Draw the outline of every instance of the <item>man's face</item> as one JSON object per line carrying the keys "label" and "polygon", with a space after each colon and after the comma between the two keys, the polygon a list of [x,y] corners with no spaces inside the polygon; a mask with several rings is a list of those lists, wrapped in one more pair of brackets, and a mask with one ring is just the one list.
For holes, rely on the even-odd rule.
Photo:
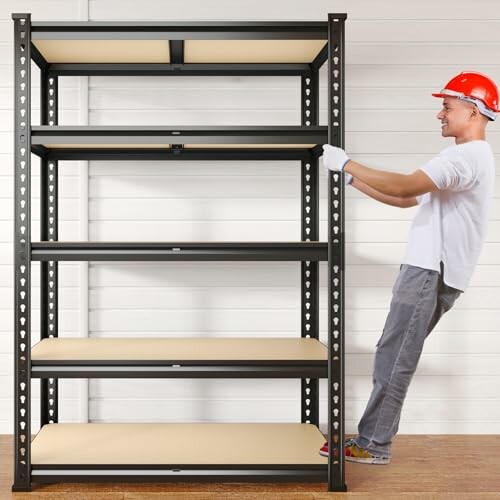
{"label": "man's face", "polygon": [[454,97],[445,97],[443,101],[443,106],[441,110],[437,115],[437,119],[441,121],[442,126],[441,129],[443,137],[461,137],[470,125],[473,104],[458,99]]}

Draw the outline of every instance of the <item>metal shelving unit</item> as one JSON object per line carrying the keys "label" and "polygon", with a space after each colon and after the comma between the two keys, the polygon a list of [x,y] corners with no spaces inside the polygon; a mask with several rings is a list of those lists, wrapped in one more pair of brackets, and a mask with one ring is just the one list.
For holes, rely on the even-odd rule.
{"label": "metal shelving unit", "polygon": [[[328,491],[346,491],[344,464],[344,176],[329,172],[328,187],[328,242],[319,242],[318,160],[323,142],[343,147],[344,137],[344,36],[345,14],[329,14],[327,22],[151,22],[147,23],[99,22],[31,22],[31,14],[14,14],[14,144],[15,202],[14,245],[15,469],[13,491],[30,491],[33,482],[128,480],[257,480],[328,481]],[[296,160],[301,162],[301,242],[221,243],[163,242],[58,242],[58,160]],[[64,339],[58,335],[58,261],[299,261],[301,265],[301,339],[295,339],[97,339]],[[72,75],[194,75],[293,75],[301,78],[301,126],[284,127],[92,127],[58,126],[58,77]],[[301,424],[70,424],[58,423],[58,379],[65,377],[170,377],[256,377],[301,379]],[[40,158],[41,221],[40,242],[31,241],[31,152]],[[40,261],[41,340],[31,348],[31,262]],[[319,342],[319,261],[328,261],[328,346]],[[326,459],[317,453],[324,439],[319,430],[319,378],[328,378],[328,437],[330,456]],[[41,79],[41,126],[31,125],[31,60],[39,66]],[[328,127],[318,126],[319,68],[328,63]],[[31,379],[40,378],[41,430],[31,439]],[[186,455],[186,440],[196,438],[195,455]],[[225,440],[248,443],[235,450]]]}

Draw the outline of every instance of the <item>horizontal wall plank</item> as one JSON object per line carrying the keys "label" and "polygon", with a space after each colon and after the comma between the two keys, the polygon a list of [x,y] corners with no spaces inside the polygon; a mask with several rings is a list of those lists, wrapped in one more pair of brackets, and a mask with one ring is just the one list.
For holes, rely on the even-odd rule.
{"label": "horizontal wall plank", "polygon": [[[79,195],[79,183],[77,177],[60,175],[59,180],[59,199],[70,198],[77,198]],[[40,194],[40,180],[39,175],[33,175],[40,172],[39,171],[38,161],[32,161],[32,174],[31,185],[32,195],[31,202],[33,206],[35,203],[39,204]],[[4,182],[0,182],[0,198],[12,200],[13,204],[13,176],[9,178],[7,176],[1,180]],[[8,163],[12,170],[13,161]]]}
{"label": "horizontal wall plank", "polygon": [[[165,161],[139,162],[135,161],[119,162],[91,161],[88,174],[93,178],[122,176],[139,178],[153,176],[175,178],[179,177],[184,178],[204,176],[209,178],[232,177],[238,178],[255,176],[266,182],[268,177],[288,177],[295,178],[300,175],[300,161],[282,161],[276,162],[247,160],[237,161],[224,161],[216,162],[208,160],[200,162],[186,161]],[[422,165],[433,157],[428,154],[412,154],[408,153],[394,154],[387,152],[385,154],[375,153],[368,155],[357,154],[355,160],[377,168],[400,173],[410,172]],[[60,167],[60,177],[78,175],[79,170],[70,171],[71,162],[64,162]],[[346,189],[346,198],[361,197],[367,197],[355,189]],[[323,169],[322,160],[318,160],[318,168],[321,172],[319,178],[320,186],[326,183],[326,176]],[[500,164],[500,154],[494,157],[496,162]],[[326,192],[321,191],[321,195],[326,197]],[[292,201],[296,201],[296,197],[292,195]],[[107,199],[113,197],[108,193]],[[284,198],[280,193],[280,201]],[[38,168],[35,163],[32,168]],[[500,178],[500,172],[495,176]],[[145,197],[149,200],[153,197]]]}
{"label": "horizontal wall plank", "polygon": [[[217,262],[204,263],[200,262],[178,262],[180,263],[143,264],[107,263],[103,264],[91,263],[89,271],[89,281],[92,288],[107,286],[171,286],[207,286],[215,284],[219,286],[239,286],[243,287],[254,286],[300,286],[300,272],[298,263],[264,262],[221,263]],[[399,265],[346,265],[346,286],[392,286],[399,271]],[[497,286],[500,279],[500,266],[482,265],[475,269],[470,286]],[[320,262],[320,286],[326,286],[327,263]]]}
{"label": "horizontal wall plank", "polygon": [[[152,379],[147,381],[136,379],[126,379],[127,392],[123,394],[123,380],[113,379],[90,379],[89,386],[94,401],[105,399],[123,399],[160,400],[165,401],[191,398],[208,400],[212,397],[219,399],[270,399],[276,397],[295,399],[300,393],[300,384],[299,380],[270,379],[263,382],[258,379],[226,379],[222,385],[221,380],[207,379]],[[412,380],[409,390],[409,396],[419,399],[430,398],[454,399],[454,391],[459,387],[463,398],[469,397],[473,399],[496,399],[498,395],[495,385],[499,380],[498,376],[490,376],[442,375],[434,377],[431,384],[428,376],[416,374]],[[350,400],[368,399],[372,388],[371,375],[348,375],[346,379],[345,388],[346,398]],[[323,398],[327,391],[326,381],[320,380],[320,394]]]}
{"label": "horizontal wall plank", "polygon": [[0,18],[4,21],[10,21],[11,25],[13,24],[11,17],[11,13],[31,13],[31,17],[32,21],[52,21],[55,19],[73,21],[78,19],[78,11],[76,7],[79,3],[75,0],[70,1],[62,0],[45,0],[42,2],[35,0],[4,0],[2,3],[2,11]]}
{"label": "horizontal wall plank", "polygon": [[[112,310],[95,310],[89,314],[89,328],[94,332],[118,331],[129,332],[192,332],[197,333],[208,332],[234,334],[256,331],[267,332],[281,332],[296,331],[300,326],[300,315],[298,310],[283,309],[279,310],[260,309],[256,310],[240,309],[219,310],[213,308],[211,302],[200,303],[195,315],[191,310],[158,309]],[[441,331],[468,331],[472,329],[481,331],[494,332],[500,330],[500,318],[497,310],[483,309],[479,310],[453,311],[443,316],[435,329]],[[371,309],[361,314],[358,310],[345,312],[346,331],[382,331],[387,314],[385,310]],[[327,328],[326,308],[319,318],[319,328],[325,332]],[[0,309],[0,320],[4,314]]]}
{"label": "horizontal wall plank", "polygon": [[[263,198],[257,203],[253,199],[222,198],[215,201],[204,199],[193,199],[189,200],[164,198],[111,199],[102,197],[90,200],[89,217],[93,223],[127,220],[143,220],[151,222],[170,220],[184,221],[197,220],[201,213],[206,222],[220,220],[229,221],[233,220],[258,221],[284,220],[295,221],[300,219],[300,200],[289,198],[281,199]],[[403,210],[377,202],[366,196],[348,200],[345,216],[346,221],[395,221],[412,221],[419,207]],[[77,202],[72,200],[65,200],[65,204],[59,207],[66,220],[74,220],[78,217]],[[6,218],[12,206],[6,200],[0,200],[0,220]],[[500,198],[495,198],[491,220],[500,220]],[[321,202],[319,216],[321,221],[326,223],[327,215],[327,204]],[[32,216],[35,221],[39,216],[38,204],[33,204]]]}
{"label": "horizontal wall plank", "polygon": [[[203,3],[203,7],[197,6],[196,14],[198,20],[213,20],[217,12],[220,18],[245,21],[256,21],[273,19],[294,21],[326,19],[328,12],[342,13],[347,11],[349,20],[366,19],[384,20],[389,19],[427,20],[432,12],[432,19],[500,19],[496,6],[489,0],[478,0],[473,10],[468,4],[455,4],[447,0],[437,4],[430,0],[424,0],[416,4],[401,3],[396,0],[386,0],[383,5],[369,0],[341,0],[336,2],[333,9],[331,3],[326,0],[317,0],[314,4],[294,2],[294,8],[290,10],[290,3],[285,0],[278,0],[271,3],[264,0],[243,0],[235,3],[230,0],[210,0]],[[157,20],[166,18],[164,3],[160,0],[151,0],[148,4],[148,9],[137,9],[136,4],[131,0],[118,1],[114,0],[103,2],[99,0],[89,0],[89,15],[91,19],[113,20],[111,19],[128,20],[132,18],[139,20]],[[192,3],[187,4],[182,0],[173,0],[169,3],[168,20],[185,20],[189,7],[196,4]]]}
{"label": "horizontal wall plank", "polygon": [[[288,110],[300,113],[300,85],[296,79],[294,87],[284,87],[262,88],[255,86],[251,88],[236,86],[221,89],[208,87],[185,88],[181,87],[170,88],[168,93],[161,85],[149,88],[147,92],[140,88],[132,89],[118,87],[106,89],[96,88],[91,89],[89,97],[89,106],[96,116],[98,111],[123,110],[155,110],[161,113],[171,109],[196,111],[211,110],[238,109],[244,112],[248,110],[262,110],[262,113],[272,116],[275,111]],[[446,82],[436,82],[428,87],[379,88],[372,86],[367,88],[359,87],[346,87],[346,110],[375,109],[398,109],[439,111],[441,101],[430,94],[441,89]],[[326,123],[327,102],[319,110],[326,117],[319,122]],[[292,123],[300,124],[300,114],[298,114]],[[320,94],[326,94],[327,87],[320,89]]]}
{"label": "horizontal wall plank", "polygon": [[[90,310],[113,309],[165,309],[196,309],[205,303],[211,303],[215,308],[223,310],[238,309],[255,309],[259,308],[274,309],[287,308],[294,309],[300,307],[300,293],[293,287],[223,287],[213,286],[202,288],[191,287],[139,286],[121,286],[123,287],[110,286],[91,289],[89,295],[89,306]],[[366,309],[388,309],[392,296],[392,287],[377,287],[345,287],[345,308],[354,312]],[[486,309],[498,309],[497,293],[494,287],[472,287],[455,302],[453,310]],[[320,287],[320,304],[326,304],[327,289]],[[0,288],[0,297],[7,293],[8,288]],[[72,288],[67,288],[63,295],[71,294]]]}
{"label": "horizontal wall plank", "polygon": [[[255,175],[245,175],[241,176],[229,175],[222,179],[218,176],[213,177],[207,174],[194,176],[190,175],[168,177],[151,175],[142,177],[135,175],[109,176],[101,176],[91,177],[89,184],[90,196],[95,199],[102,198],[119,198],[128,199],[139,198],[152,199],[156,198],[181,199],[188,200],[194,198],[214,199],[225,198],[252,198],[257,205],[260,198],[291,198],[296,200],[300,193],[300,177],[298,172],[292,176],[266,176],[265,181]],[[323,170],[319,184],[319,190],[320,200],[327,200],[327,185]],[[357,198],[367,198],[367,196],[355,189],[347,189],[347,194]],[[500,199],[500,181],[495,186],[494,196]],[[245,182],[241,182],[241,177],[245,178]]]}
{"label": "horizontal wall plank", "polygon": [[[181,419],[185,422],[204,421],[248,422],[268,422],[297,421],[300,416],[300,400],[284,400],[275,398],[267,401],[263,400],[196,400],[187,401],[185,400],[169,401],[167,406],[163,401],[138,401],[134,403],[144,415],[155,415],[155,421],[174,422]],[[431,401],[427,400],[408,400],[405,409],[405,415],[411,419],[424,421],[428,419],[445,420],[467,420],[482,419],[486,413],[490,421],[500,418],[500,411],[498,407],[499,399],[477,401],[472,405],[465,400],[444,400],[436,399]],[[134,422],[127,408],[131,402],[127,400],[102,400],[97,405],[93,400],[90,404],[90,414],[94,422],[102,422],[111,420],[115,422]],[[356,401],[346,400],[345,409],[346,417],[351,418],[361,415],[366,404],[364,401]]]}
{"label": "horizontal wall plank", "polygon": [[[60,221],[59,223],[58,236],[61,241],[78,241],[80,238],[79,227],[80,223],[77,221]],[[13,235],[11,230],[13,227],[11,222],[0,221],[0,242],[13,242]],[[33,241],[39,240],[39,236],[34,236],[40,234],[40,225],[39,221],[32,221],[31,228]]]}
{"label": "horizontal wall plank", "polygon": [[[241,221],[237,222],[213,221],[209,224],[204,221],[157,221],[153,224],[147,221],[120,221],[89,223],[89,240],[94,241],[190,241],[289,241],[300,240],[300,221],[293,222],[276,220],[272,222],[268,221]],[[354,221],[346,225],[346,242],[380,242],[385,241],[402,242],[406,241],[410,225],[409,221]],[[492,242],[500,242],[500,221],[490,221],[488,225],[490,229],[485,241]],[[76,228],[70,226],[73,222],[62,223],[67,239],[72,240],[78,239]],[[327,241],[327,227],[320,227],[319,237],[320,241]],[[0,222],[0,228],[6,223]],[[32,230],[36,232],[35,223]]]}

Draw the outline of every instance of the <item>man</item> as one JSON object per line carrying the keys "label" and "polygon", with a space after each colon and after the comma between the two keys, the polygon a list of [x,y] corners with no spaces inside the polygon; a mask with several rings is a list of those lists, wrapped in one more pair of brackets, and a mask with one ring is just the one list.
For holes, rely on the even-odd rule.
{"label": "man", "polygon": [[[437,117],[441,124],[442,137],[455,137],[455,144],[448,147],[412,174],[394,173],[367,167],[349,159],[344,150],[324,144],[323,160],[325,167],[333,171],[346,173],[346,181],[365,194],[383,203],[403,208],[420,205],[410,228],[406,254],[392,290],[390,309],[382,334],[376,346],[372,392],[358,427],[358,436],[345,441],[345,460],[375,464],[388,464],[391,459],[391,442],[398,430],[402,405],[420,357],[425,339],[445,312],[449,310],[468,284],[480,254],[486,236],[487,222],[494,192],[495,170],[494,159],[490,146],[485,139],[485,129],[488,122],[495,120],[498,110],[498,88],[488,76],[475,72],[463,72],[450,80],[442,91],[431,95],[444,99],[443,106]],[[319,454],[328,456],[328,446],[326,442]]]}

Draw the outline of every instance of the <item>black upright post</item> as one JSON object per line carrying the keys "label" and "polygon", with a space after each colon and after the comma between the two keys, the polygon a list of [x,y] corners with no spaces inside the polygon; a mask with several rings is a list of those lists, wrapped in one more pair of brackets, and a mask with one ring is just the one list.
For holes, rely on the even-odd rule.
{"label": "black upright post", "polygon": [[[58,162],[42,157],[40,161],[40,241],[58,241]],[[40,263],[40,331],[41,339],[58,337],[58,261],[46,261]],[[41,80],[40,108],[41,116],[41,125],[55,126],[58,122],[58,76],[51,75],[45,67],[40,70]],[[58,380],[53,378],[45,379],[40,380],[40,426],[58,422]]]}
{"label": "black upright post", "polygon": [[31,485],[31,323],[30,319],[31,263],[31,214],[30,199],[31,167],[30,163],[31,147],[30,81],[31,71],[31,23],[30,14],[13,14],[14,28],[14,240],[14,352],[15,359],[14,374],[14,476],[13,491],[31,491]]}
{"label": "black upright post", "polygon": [[[345,241],[344,224],[344,173],[338,174],[330,171],[328,177],[328,381],[328,442],[329,448],[328,471],[328,491],[346,491],[344,463],[344,432],[344,275],[345,271],[344,264]],[[344,147],[344,57],[345,52],[344,39],[345,15],[328,14],[328,143],[334,146]]]}
{"label": "black upright post", "polygon": [[[311,158],[301,163],[301,241],[319,241],[319,199],[318,176],[318,158]],[[319,339],[319,261],[301,261],[301,337]],[[317,70],[301,77],[301,126],[313,126],[318,125],[319,89],[319,76]],[[314,424],[319,427],[319,380],[315,378],[306,378],[301,380],[301,422]]]}

